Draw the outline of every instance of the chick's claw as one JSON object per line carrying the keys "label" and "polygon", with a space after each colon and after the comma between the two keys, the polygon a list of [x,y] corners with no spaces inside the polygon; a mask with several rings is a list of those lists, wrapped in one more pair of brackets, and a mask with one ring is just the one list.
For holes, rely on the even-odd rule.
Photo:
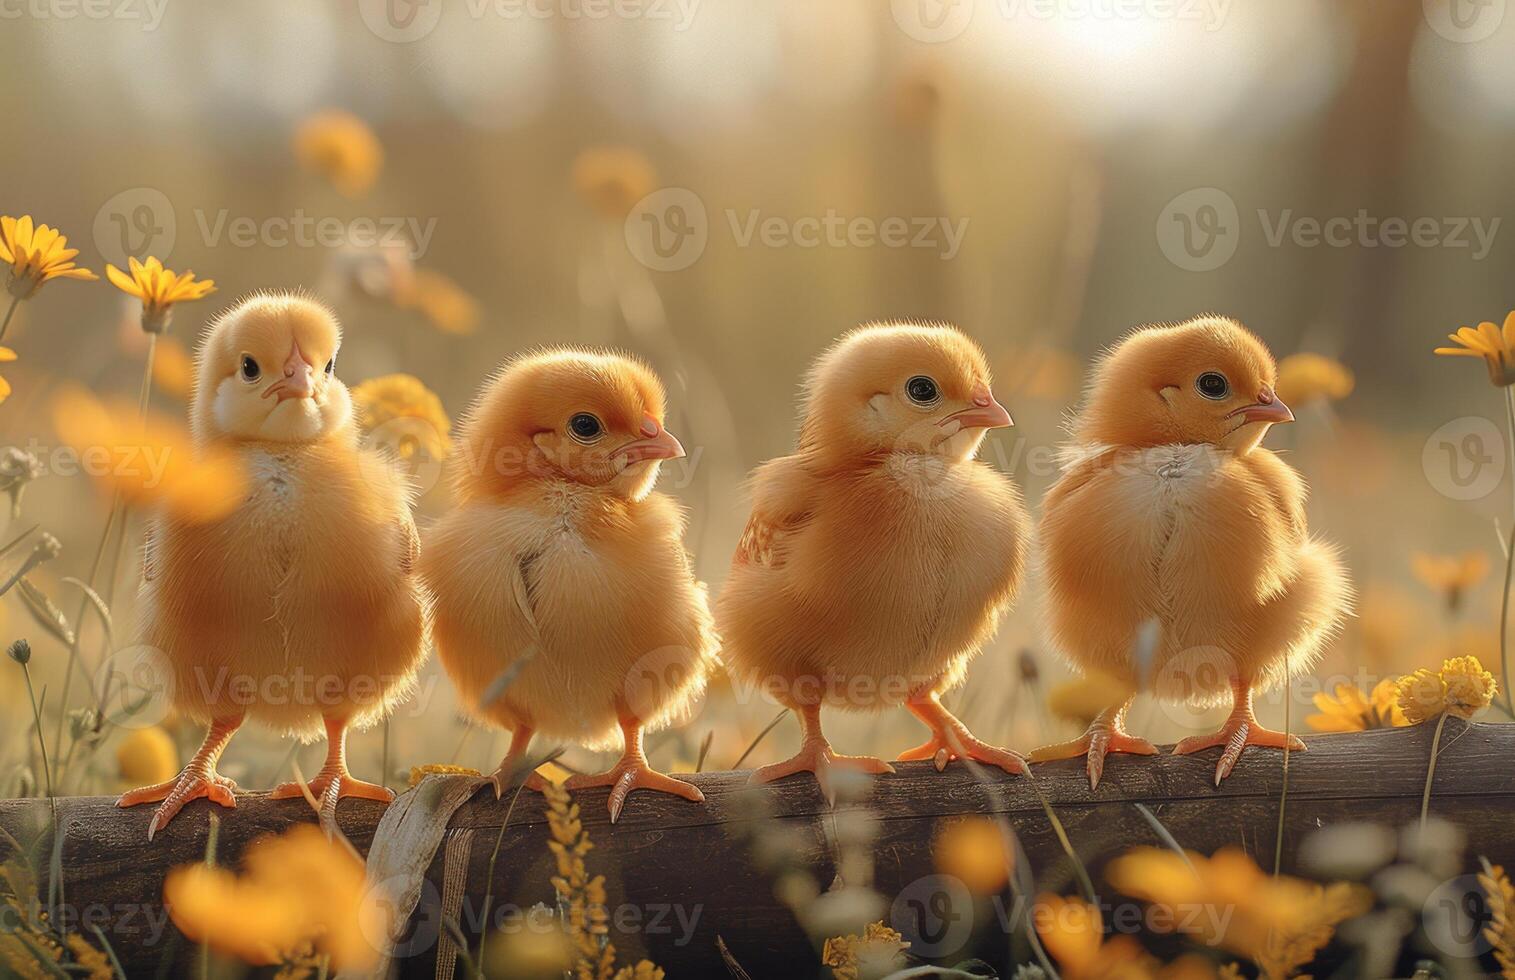
{"label": "chick's claw", "polygon": [[1157,755],[1159,750],[1151,742],[1122,731],[1102,728],[1093,728],[1077,739],[1038,748],[1031,753],[1030,762],[1035,763],[1082,757],[1086,757],[1086,769],[1091,789],[1096,789],[1102,776],[1106,758],[1111,752],[1140,755]]}
{"label": "chick's claw", "polygon": [[948,763],[963,757],[996,766],[1011,774],[1024,774],[1028,772],[1025,759],[1015,752],[989,745],[971,735],[965,734],[949,738],[938,733],[921,745],[903,752],[897,757],[897,761],[917,761],[931,759],[937,771],[943,771]]}
{"label": "chick's claw", "polygon": [[678,796],[693,802],[703,802],[705,798],[701,790],[690,783],[655,771],[644,761],[633,760],[623,762],[605,773],[570,777],[564,785],[570,790],[607,786],[613,787],[607,801],[611,823],[617,823],[628,795],[635,789],[646,789]]}
{"label": "chick's claw", "polygon": [[119,797],[116,805],[122,809],[146,803],[162,801],[155,812],[148,829],[149,841],[178,814],[185,804],[195,799],[206,798],[223,807],[235,808],[235,782],[210,770],[187,768],[177,779],[128,791]]}
{"label": "chick's claw", "polygon": [[807,739],[795,756],[788,760],[758,768],[749,779],[748,785],[761,785],[803,772],[813,773],[828,803],[835,805],[836,791],[831,775],[834,770],[870,775],[891,774],[895,772],[893,766],[875,757],[840,755],[834,752],[828,742],[823,739]]}
{"label": "chick's claw", "polygon": [[1255,721],[1243,718],[1230,721],[1220,730],[1210,735],[1189,737],[1178,743],[1173,750],[1174,755],[1188,755],[1219,746],[1225,747],[1216,765],[1215,786],[1219,785],[1232,771],[1239,760],[1244,749],[1249,745],[1300,752],[1306,751],[1306,744],[1296,736],[1261,727]]}
{"label": "chick's claw", "polygon": [[[373,800],[386,803],[392,802],[395,797],[394,792],[380,785],[359,780],[345,772],[328,773],[323,771],[304,785],[309,787],[310,794],[319,800],[324,799],[335,785],[335,799],[351,797]],[[269,795],[269,799],[290,799],[304,796],[301,782],[291,781],[278,785]]]}

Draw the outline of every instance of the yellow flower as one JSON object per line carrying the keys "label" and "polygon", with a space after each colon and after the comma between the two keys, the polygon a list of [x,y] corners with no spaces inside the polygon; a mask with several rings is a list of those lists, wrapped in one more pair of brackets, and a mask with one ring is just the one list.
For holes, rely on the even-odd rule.
{"label": "yellow flower", "polygon": [[1336,401],[1347,397],[1356,385],[1352,371],[1335,359],[1312,353],[1297,353],[1284,358],[1278,365],[1276,389],[1278,395],[1287,405],[1300,406],[1316,400]]}
{"label": "yellow flower", "polygon": [[476,331],[481,315],[477,301],[448,276],[434,270],[417,268],[406,281],[395,283],[393,301],[399,308],[418,311],[439,331],[454,335],[467,335]]}
{"label": "yellow flower", "polygon": [[1148,955],[1132,935],[1119,935],[1105,943],[1099,909],[1079,899],[1047,893],[1039,896],[1033,909],[1033,922],[1047,951],[1057,962],[1062,975],[1072,980],[1149,980],[1157,976],[1157,961]]}
{"label": "yellow flower", "polygon": [[1406,718],[1412,724],[1419,724],[1442,713],[1446,708],[1446,685],[1439,673],[1422,668],[1409,675],[1402,676],[1397,682],[1398,703]]}
{"label": "yellow flower", "polygon": [[1409,722],[1417,724],[1438,716],[1444,711],[1468,720],[1489,706],[1499,687],[1492,674],[1484,669],[1480,661],[1474,655],[1446,659],[1438,673],[1423,668],[1400,678],[1397,683],[1399,704]]}
{"label": "yellow flower", "polygon": [[419,784],[427,775],[457,775],[477,777],[481,775],[479,770],[467,767],[447,764],[427,764],[412,767],[409,774],[408,785],[413,788]]}
{"label": "yellow flower", "polygon": [[1485,860],[1484,871],[1478,874],[1477,879],[1487,896],[1490,921],[1484,928],[1483,935],[1492,947],[1503,977],[1509,980],[1515,977],[1515,887],[1501,866],[1488,864]]}
{"label": "yellow flower", "polygon": [[160,506],[176,518],[192,523],[210,522],[226,516],[244,500],[247,476],[237,456],[221,447],[194,447],[187,431],[175,420],[151,414],[137,426],[137,406],[124,403],[109,407],[82,388],[67,385],[54,396],[52,408],[54,426],[61,439],[77,451],[86,470],[107,488],[121,493],[123,499],[134,506]]}
{"label": "yellow flower", "polygon": [[179,770],[178,751],[172,739],[161,727],[151,726],[131,731],[119,744],[116,751],[118,769],[123,781],[135,785],[154,784],[172,779]]}
{"label": "yellow flower", "polygon": [[1480,357],[1484,359],[1492,384],[1503,387],[1515,383],[1515,355],[1511,352],[1515,344],[1515,310],[1505,317],[1503,330],[1491,321],[1483,321],[1476,329],[1463,326],[1454,334],[1449,335],[1449,339],[1461,347],[1437,347],[1434,352],[1439,355]]}
{"label": "yellow flower", "polygon": [[581,152],[573,163],[572,180],[580,196],[605,217],[617,221],[624,220],[634,205],[656,188],[656,176],[652,165],[641,152],[627,147],[609,146],[591,148]]}
{"label": "yellow flower", "polygon": [[362,862],[312,824],[298,824],[282,835],[255,840],[242,856],[243,875],[202,863],[179,867],[170,872],[164,884],[164,900],[173,921],[190,940],[255,965],[268,965],[296,957],[309,945],[330,957],[333,969],[362,970],[373,965],[378,951],[367,941],[363,921],[366,882]]}
{"label": "yellow flower", "polygon": [[185,346],[170,336],[164,336],[158,340],[152,366],[153,383],[157,388],[176,398],[187,399],[193,390],[194,378],[193,357]]}
{"label": "yellow flower", "polygon": [[8,290],[17,299],[29,299],[45,283],[57,277],[92,281],[98,278],[93,272],[76,266],[74,259],[79,250],[67,248],[67,238],[46,224],[34,227],[32,218],[28,215],[18,219],[8,216],[0,216],[0,259],[11,265]]}
{"label": "yellow flower", "polygon": [[187,270],[181,275],[165,268],[159,259],[150,256],[144,264],[132,256],[128,260],[130,276],[110,264],[106,266],[107,277],[117,288],[142,302],[141,325],[149,333],[162,333],[168,328],[173,306],[177,303],[201,299],[215,291],[214,280],[196,281],[195,272]]}
{"label": "yellow flower", "polygon": [[822,963],[831,968],[836,980],[857,980],[861,976],[868,977],[879,976],[897,969],[903,950],[909,947],[900,933],[880,922],[866,925],[864,935],[851,935],[830,938],[825,941],[822,953]]}
{"label": "yellow flower", "polygon": [[1001,829],[994,820],[984,817],[971,816],[945,824],[937,836],[932,851],[935,865],[941,873],[959,878],[974,894],[989,895],[998,893],[1007,883],[1011,861]]}
{"label": "yellow flower", "polygon": [[[1140,846],[1113,860],[1106,874],[1112,884],[1123,893],[1169,909],[1165,921],[1209,945],[1218,946],[1254,960],[1265,978],[1290,977],[1328,943],[1337,924],[1368,911],[1373,901],[1371,890],[1356,884],[1338,883],[1325,886],[1287,876],[1270,876],[1239,848],[1224,848],[1209,858],[1190,852],[1186,858],[1165,849]],[[1205,909],[1219,914],[1181,915],[1184,910]]]}
{"label": "yellow flower", "polygon": [[1412,569],[1417,579],[1434,591],[1442,595],[1449,610],[1455,612],[1461,605],[1466,593],[1482,582],[1490,567],[1487,554],[1482,551],[1470,551],[1460,555],[1433,555],[1416,552],[1412,557]]}
{"label": "yellow flower", "polygon": [[351,396],[360,431],[366,436],[377,434],[402,460],[410,461],[419,449],[435,460],[445,459],[449,451],[450,420],[439,398],[416,377],[406,374],[392,374],[362,382],[352,389]]}
{"label": "yellow flower", "polygon": [[329,110],[309,116],[298,128],[294,138],[294,147],[297,158],[307,169],[324,177],[345,197],[358,197],[370,190],[376,182],[384,161],[383,148],[374,132],[364,121],[351,113],[339,110]]}
{"label": "yellow flower", "polygon": [[1337,684],[1333,695],[1321,692],[1314,695],[1313,700],[1316,707],[1321,713],[1308,716],[1305,723],[1314,731],[1327,732],[1361,731],[1404,726],[1409,723],[1398,703],[1398,690],[1394,679],[1384,679],[1377,683],[1366,698],[1357,686],[1350,684]]}
{"label": "yellow flower", "polygon": [[1491,673],[1484,669],[1480,661],[1471,655],[1446,660],[1441,668],[1440,675],[1445,684],[1446,711],[1465,719],[1469,719],[1489,706],[1499,686]]}

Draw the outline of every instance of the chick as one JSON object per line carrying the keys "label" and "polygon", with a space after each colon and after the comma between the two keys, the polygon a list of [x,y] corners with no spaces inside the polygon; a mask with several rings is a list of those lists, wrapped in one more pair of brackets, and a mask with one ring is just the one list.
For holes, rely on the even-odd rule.
{"label": "chick", "polygon": [[[1253,716],[1252,694],[1309,668],[1348,610],[1351,589],[1334,549],[1309,536],[1304,510],[1305,486],[1296,472],[1259,443],[1272,425],[1292,421],[1292,412],[1275,394],[1276,364],[1266,345],[1235,320],[1208,314],[1183,323],[1139,328],[1114,347],[1096,369],[1084,409],[1073,423],[1067,470],[1046,496],[1041,526],[1050,631],[1055,642],[1077,665],[1165,699],[1215,705],[1231,697],[1233,712],[1218,733],[1183,740],[1174,751],[1183,755],[1222,745],[1215,784],[1230,772],[1247,745],[1304,750],[1301,740],[1262,728]],[[1098,784],[1106,752],[1155,753],[1152,744],[1124,733],[1122,722],[1129,699],[1098,716],[1082,739],[1034,752],[1033,761],[1086,755],[1091,787]]]}
{"label": "chick", "polygon": [[[327,761],[309,785],[329,822],[341,797],[391,800],[389,789],[352,778],[345,763],[346,730],[373,723],[408,693],[425,649],[424,601],[414,574],[418,543],[405,488],[393,470],[359,450],[348,390],[333,372],[342,332],[331,311],[306,297],[289,294],[256,294],[214,320],[197,353],[196,385],[190,411],[195,444],[223,446],[240,456],[251,481],[247,499],[229,516],[208,524],[188,524],[164,515],[148,525],[140,596],[141,642],[161,650],[172,668],[173,699],[181,712],[210,726],[204,743],[177,779],[124,793],[120,807],[162,800],[148,829],[150,838],[189,801],[202,796],[234,808],[233,782],[216,773],[216,762],[235,731],[249,718],[307,742],[324,730],[328,743]],[[274,799],[302,795],[298,782],[275,788]]]}
{"label": "chick", "polygon": [[725,661],[739,677],[762,688],[800,715],[804,744],[792,759],[759,769],[752,778],[759,784],[801,771],[812,771],[830,796],[829,767],[888,773],[893,768],[878,759],[836,755],[821,731],[821,705],[867,710],[904,705],[932,730],[928,742],[899,756],[899,760],[936,759],[939,767],[962,755],[1015,772],[1025,769],[1019,755],[981,743],[939,702],[939,696],[962,680],[968,663],[988,640],[1021,582],[1028,522],[1017,487],[975,457],[988,429],[1013,424],[991,392],[989,367],[979,345],[952,326],[888,323],[851,330],[815,362],[807,380],[797,452],[762,464],[752,476],[752,511],[716,608]]}
{"label": "chick", "polygon": [[472,714],[512,731],[511,747],[493,778],[497,795],[518,768],[534,732],[600,749],[623,743],[622,759],[604,774],[571,778],[569,788],[613,785],[607,805],[616,821],[630,792],[643,787],[701,802],[703,795],[694,785],[651,770],[643,750],[643,734],[678,721],[701,692],[718,646],[703,585],[696,581],[682,539],[686,522],[681,508],[670,497],[652,491],[662,461],[684,456],[680,442],[664,428],[665,394],[660,381],[646,365],[616,353],[554,348],[510,361],[484,386],[463,426],[452,466],[457,507],[428,530],[421,574],[436,596],[435,632],[439,657]]}

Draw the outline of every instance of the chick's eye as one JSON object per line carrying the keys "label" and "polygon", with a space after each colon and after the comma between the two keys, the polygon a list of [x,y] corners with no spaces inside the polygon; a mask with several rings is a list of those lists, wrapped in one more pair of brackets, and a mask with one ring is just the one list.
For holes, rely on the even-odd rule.
{"label": "chick's eye", "polygon": [[1196,379],[1196,388],[1201,395],[1209,399],[1216,400],[1223,399],[1229,395],[1230,389],[1229,383],[1225,376],[1217,372],[1205,372]]}
{"label": "chick's eye", "polygon": [[579,441],[591,441],[599,437],[602,432],[602,424],[594,415],[587,413],[578,413],[571,417],[568,424],[569,433]]}
{"label": "chick's eye", "polygon": [[243,379],[250,382],[257,380],[260,376],[261,370],[255,359],[248,355],[243,355],[240,367],[240,374]]}
{"label": "chick's eye", "polygon": [[909,379],[906,384],[906,392],[909,398],[917,404],[926,405],[935,403],[940,397],[938,386],[932,378],[925,376],[916,376]]}
{"label": "chick's eye", "polygon": [[327,375],[330,375],[334,373],[334,366],[335,362],[333,357],[327,363],[324,370]]}

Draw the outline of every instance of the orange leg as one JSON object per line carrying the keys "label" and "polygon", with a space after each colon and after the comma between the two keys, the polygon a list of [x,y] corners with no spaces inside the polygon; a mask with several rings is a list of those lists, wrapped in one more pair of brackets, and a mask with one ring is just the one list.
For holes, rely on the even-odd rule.
{"label": "orange leg", "polygon": [[803,740],[799,751],[789,760],[765,766],[755,771],[749,780],[749,784],[765,784],[800,772],[813,772],[829,802],[834,801],[835,795],[829,772],[835,768],[870,774],[894,773],[893,767],[880,759],[866,756],[849,756],[836,754],[823,734],[820,719],[820,705],[812,704],[798,707],[803,731]]}
{"label": "orange leg", "polygon": [[989,745],[976,738],[963,723],[942,706],[936,693],[931,692],[911,698],[906,707],[933,731],[933,735],[928,741],[899,755],[898,761],[934,760],[937,770],[942,771],[948,762],[964,757],[997,766],[1009,773],[1028,773],[1025,760],[1016,753]]}
{"label": "orange leg", "polygon": [[1085,734],[1074,740],[1041,747],[1032,752],[1029,760],[1034,763],[1085,756],[1091,791],[1096,788],[1102,776],[1106,756],[1110,753],[1124,753],[1142,755],[1155,755],[1159,751],[1150,741],[1129,734],[1124,728],[1125,715],[1131,702],[1127,700],[1124,704],[1102,711],[1091,723]]}
{"label": "orange leg", "polygon": [[[356,779],[349,772],[346,762],[346,739],[347,719],[328,717],[324,720],[328,744],[328,754],[322,768],[308,784],[309,792],[320,801],[320,817],[322,824],[330,830],[335,827],[335,814],[337,803],[341,798],[354,797],[389,803],[396,795],[386,787]],[[304,796],[300,782],[291,781],[279,785],[270,794],[270,799],[283,799]]]}
{"label": "orange leg", "polygon": [[624,715],[620,722],[623,733],[624,747],[622,758],[613,768],[601,774],[574,776],[567,780],[565,787],[571,790],[603,786],[612,786],[607,802],[611,821],[617,822],[628,795],[635,789],[647,789],[679,796],[694,802],[704,802],[704,794],[691,783],[656,772],[650,767],[644,751],[642,725],[640,720]]}
{"label": "orange leg", "polygon": [[242,715],[214,719],[199,750],[179,775],[173,780],[128,791],[118,798],[116,806],[124,808],[162,800],[149,825],[147,839],[152,840],[157,832],[168,824],[187,802],[199,798],[206,798],[224,807],[235,808],[235,782],[215,772],[216,763],[233,735],[243,722]]}
{"label": "orange leg", "polygon": [[506,788],[514,786],[519,779],[526,788],[539,792],[545,789],[546,784],[544,779],[533,770],[526,773],[524,780],[520,780],[525,764],[526,752],[533,734],[533,729],[521,725],[512,732],[510,745],[498,768],[489,778],[495,789],[496,799],[500,798]]}
{"label": "orange leg", "polygon": [[1258,724],[1253,711],[1253,699],[1250,681],[1237,678],[1233,680],[1233,710],[1222,728],[1212,735],[1190,737],[1183,740],[1173,749],[1174,754],[1190,754],[1219,746],[1225,747],[1216,765],[1215,785],[1219,786],[1221,782],[1233,769],[1247,745],[1281,749],[1287,747],[1292,751],[1302,752],[1307,749],[1302,740],[1295,736],[1267,729]]}

